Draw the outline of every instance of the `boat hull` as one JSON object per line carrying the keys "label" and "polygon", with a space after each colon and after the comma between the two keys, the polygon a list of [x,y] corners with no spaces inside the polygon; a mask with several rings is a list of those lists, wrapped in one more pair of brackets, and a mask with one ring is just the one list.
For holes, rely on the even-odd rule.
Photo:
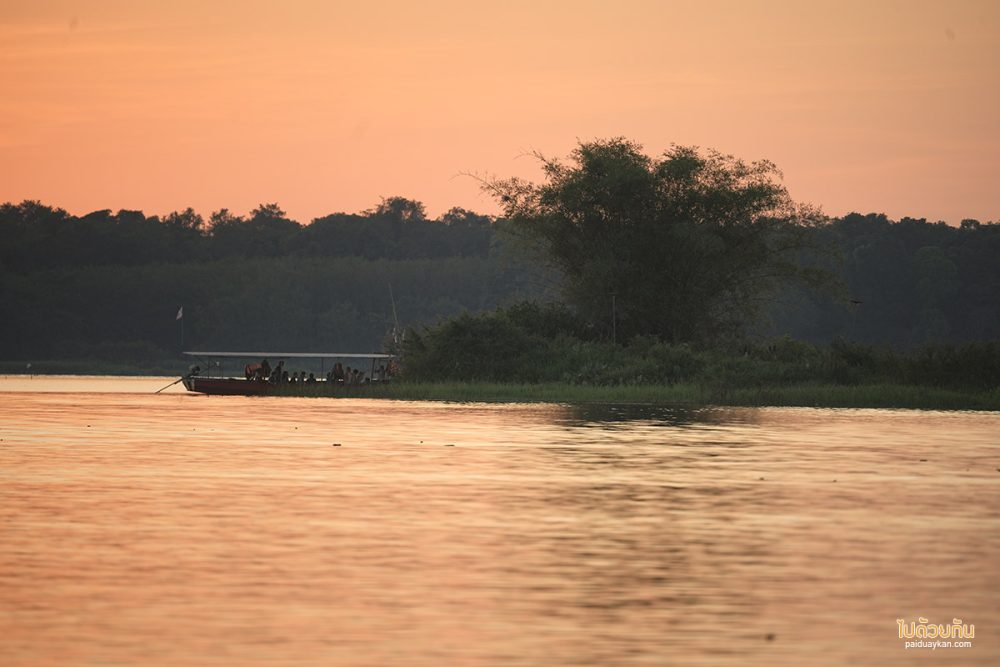
{"label": "boat hull", "polygon": [[213,395],[238,395],[249,396],[270,394],[273,388],[269,382],[256,380],[250,380],[235,378],[213,378],[194,376],[188,376],[183,379],[184,387],[190,392]]}

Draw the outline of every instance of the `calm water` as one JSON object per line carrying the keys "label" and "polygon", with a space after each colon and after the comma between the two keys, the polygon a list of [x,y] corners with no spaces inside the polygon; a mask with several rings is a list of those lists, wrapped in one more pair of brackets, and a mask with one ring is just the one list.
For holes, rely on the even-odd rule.
{"label": "calm water", "polygon": [[[174,391],[151,394],[170,379],[4,379],[0,383],[0,657],[2,665],[359,665],[412,667],[458,665],[869,665],[1000,664],[1000,413],[790,409],[690,409],[459,404],[331,399],[201,397]],[[920,616],[944,624],[957,617],[976,626],[972,649],[904,650],[895,619]]]}

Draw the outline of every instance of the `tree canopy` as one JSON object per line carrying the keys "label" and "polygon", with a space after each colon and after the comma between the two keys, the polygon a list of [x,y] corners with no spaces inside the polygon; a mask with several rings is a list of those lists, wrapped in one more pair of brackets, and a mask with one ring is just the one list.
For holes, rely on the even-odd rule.
{"label": "tree canopy", "polygon": [[794,278],[818,283],[824,273],[799,264],[803,252],[815,248],[812,230],[822,218],[815,210],[794,203],[781,183],[779,171],[768,161],[747,163],[730,155],[677,145],[655,159],[644,154],[640,145],[622,138],[581,143],[566,162],[541,157],[545,179],[540,185],[517,179],[488,181],[484,187],[499,200],[515,231],[563,273],[567,301],[598,328],[614,326],[623,336],[654,335],[673,342],[706,339],[739,329],[759,311],[769,291],[778,281]]}
{"label": "tree canopy", "polygon": [[[388,285],[392,285],[399,322],[409,326],[429,325],[464,311],[476,312],[523,299],[550,300],[549,273],[508,253],[510,223],[454,207],[436,219],[399,222],[368,213],[333,213],[302,225],[287,219],[276,204],[264,204],[245,215],[222,209],[203,218],[190,208],[158,216],[130,210],[100,210],[78,216],[40,202],[0,203],[0,347],[9,359],[117,357],[127,353],[168,356],[178,347],[175,314],[184,305],[186,340],[197,343],[314,349],[327,346],[375,349],[394,323]],[[915,217],[895,221],[882,214],[854,214],[828,220],[815,231],[821,243],[834,246],[844,261],[823,260],[847,287],[848,300],[788,282],[770,303],[754,335],[766,338],[786,336],[822,344],[838,337],[867,344],[903,346],[1000,339],[1000,222],[964,220],[959,227]],[[598,294],[589,323],[574,307],[574,329],[555,327],[546,311],[519,310],[512,322],[529,333],[529,339],[569,336],[597,344],[611,337],[611,297]],[[650,275],[665,262],[651,241],[646,253],[654,258]],[[630,321],[619,321],[619,341],[629,335]],[[616,296],[620,317],[627,305],[622,290]],[[437,339],[447,351],[450,338],[424,337],[429,346]],[[783,258],[797,271],[794,252],[786,251]],[[481,332],[481,328],[461,326],[457,333]],[[808,216],[803,232],[812,232]]]}

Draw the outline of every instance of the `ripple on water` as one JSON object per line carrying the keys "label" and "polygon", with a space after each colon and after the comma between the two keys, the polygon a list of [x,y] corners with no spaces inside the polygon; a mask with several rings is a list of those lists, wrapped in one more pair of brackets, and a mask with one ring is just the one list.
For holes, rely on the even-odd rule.
{"label": "ripple on water", "polygon": [[908,664],[912,659],[897,636],[895,618],[965,619],[983,629],[965,664],[996,664],[1000,652],[988,629],[1000,626],[995,555],[1000,549],[999,414],[908,411],[455,404],[359,400],[208,398],[169,392],[153,396],[163,378],[118,382],[83,378],[44,391],[1,392],[0,461],[0,661],[7,665],[136,663],[155,664],[534,665]]}

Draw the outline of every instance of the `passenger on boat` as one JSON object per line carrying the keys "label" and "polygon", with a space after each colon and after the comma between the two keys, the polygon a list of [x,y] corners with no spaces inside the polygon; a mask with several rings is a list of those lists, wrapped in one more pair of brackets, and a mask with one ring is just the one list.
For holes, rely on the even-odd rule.
{"label": "passenger on boat", "polygon": [[337,362],[334,367],[332,372],[333,374],[333,380],[341,384],[345,382],[345,371],[343,365],[339,362]]}
{"label": "passenger on boat", "polygon": [[315,376],[314,373],[310,372],[308,378],[304,381],[309,384],[313,384],[317,381]]}
{"label": "passenger on boat", "polygon": [[269,379],[271,374],[271,367],[266,357],[261,363],[255,364],[247,364],[245,367],[245,379],[250,380],[265,381]]}

